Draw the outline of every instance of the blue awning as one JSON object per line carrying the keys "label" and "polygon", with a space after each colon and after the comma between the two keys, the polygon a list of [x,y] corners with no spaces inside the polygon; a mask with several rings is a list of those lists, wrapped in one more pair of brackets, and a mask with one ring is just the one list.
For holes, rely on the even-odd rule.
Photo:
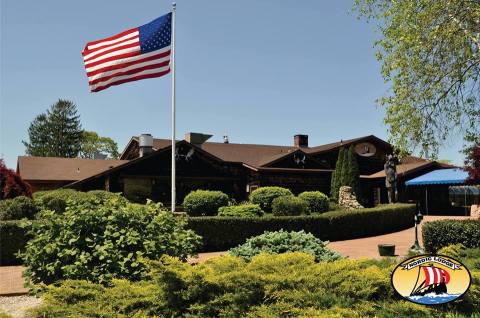
{"label": "blue awning", "polygon": [[450,168],[448,169],[443,169],[432,171],[423,175],[405,182],[406,186],[428,185],[443,184],[453,185],[464,184],[468,176],[468,172],[458,168]]}

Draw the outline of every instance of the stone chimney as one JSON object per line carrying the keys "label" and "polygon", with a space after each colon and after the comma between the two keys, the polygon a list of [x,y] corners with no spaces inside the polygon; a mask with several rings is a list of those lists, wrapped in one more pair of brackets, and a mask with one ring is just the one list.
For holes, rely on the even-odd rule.
{"label": "stone chimney", "polygon": [[141,134],[139,138],[139,157],[143,157],[143,156],[152,152],[153,152],[153,138],[151,134]]}
{"label": "stone chimney", "polygon": [[294,136],[294,146],[297,147],[308,147],[308,135],[306,135],[298,134]]}
{"label": "stone chimney", "polygon": [[201,147],[201,145],[207,141],[208,139],[212,137],[212,135],[199,133],[198,133],[189,132],[185,134],[185,140],[193,145]]}

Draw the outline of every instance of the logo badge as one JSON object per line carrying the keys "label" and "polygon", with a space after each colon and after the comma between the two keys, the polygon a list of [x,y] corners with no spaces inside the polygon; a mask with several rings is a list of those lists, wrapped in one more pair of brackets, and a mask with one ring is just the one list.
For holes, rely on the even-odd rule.
{"label": "logo badge", "polygon": [[447,303],[457,299],[466,293],[471,283],[471,276],[469,270],[459,261],[447,256],[441,255],[420,255],[408,259],[404,261],[395,268],[391,277],[391,282],[394,289],[405,299],[414,303],[426,305],[437,305]]}

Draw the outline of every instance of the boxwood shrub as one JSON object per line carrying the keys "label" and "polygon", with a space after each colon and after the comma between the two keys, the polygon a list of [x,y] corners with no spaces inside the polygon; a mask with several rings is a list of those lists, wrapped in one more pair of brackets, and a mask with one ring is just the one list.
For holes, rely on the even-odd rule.
{"label": "boxwood shrub", "polygon": [[227,206],[229,201],[229,197],[224,193],[220,191],[202,190],[196,190],[189,193],[184,199],[183,203],[183,207],[186,213],[191,216],[195,216],[208,215],[212,216],[217,214],[219,208],[223,206]]}
{"label": "boxwood shrub", "polygon": [[203,251],[224,251],[244,243],[248,238],[259,235],[267,231],[277,231],[282,229],[286,231],[299,231],[303,230],[322,240],[336,241],[383,234],[405,229],[414,226],[415,206],[410,204],[393,204],[352,211],[340,211],[328,212],[318,215],[285,216],[285,217],[266,216],[259,218],[215,217],[188,217],[188,227],[203,238]]}
{"label": "boxwood shrub", "polygon": [[264,213],[263,211],[258,204],[250,204],[246,203],[248,204],[244,204],[233,206],[228,206],[220,207],[218,211],[218,216],[244,217],[258,217],[263,215]]}
{"label": "boxwood shrub", "polygon": [[298,195],[298,197],[307,203],[307,209],[308,213],[321,213],[325,212],[329,210],[329,200],[328,196],[323,193],[319,191],[306,191]]}
{"label": "boxwood shrub", "polygon": [[422,227],[422,234],[424,246],[427,252],[437,252],[440,248],[448,246],[448,245],[461,244],[468,248],[480,248],[480,220],[440,220],[436,221],[426,222]]}
{"label": "boxwood shrub", "polygon": [[18,220],[24,218],[33,219],[35,215],[38,211],[38,209],[33,200],[27,197],[23,196],[19,196],[12,199],[2,200],[0,204],[0,221],[13,220]]}
{"label": "boxwood shrub", "polygon": [[283,196],[293,196],[292,192],[288,189],[280,187],[272,186],[270,187],[261,187],[255,190],[250,194],[249,199],[252,203],[258,204],[264,211],[269,213],[272,212],[272,203],[275,198]]}
{"label": "boxwood shrub", "polygon": [[297,215],[306,214],[307,210],[307,203],[301,199],[293,196],[282,196],[274,199],[272,203],[272,211],[273,215],[278,216],[292,216]]}

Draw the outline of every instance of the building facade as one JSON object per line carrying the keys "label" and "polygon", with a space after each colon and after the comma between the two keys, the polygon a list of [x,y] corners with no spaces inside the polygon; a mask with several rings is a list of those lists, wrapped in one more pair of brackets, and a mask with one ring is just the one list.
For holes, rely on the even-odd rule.
{"label": "building facade", "polygon": [[[341,148],[353,145],[359,165],[361,189],[360,195],[366,205],[374,205],[386,201],[385,177],[382,173],[386,155],[393,153],[393,147],[388,143],[372,135],[313,147],[308,144],[308,135],[295,135],[291,146],[283,146],[229,143],[227,137],[223,143],[206,141],[212,136],[198,133],[187,133],[184,140],[176,141],[176,177],[177,203],[181,203],[183,199],[190,191],[198,189],[220,190],[228,194],[238,202],[244,201],[254,189],[264,186],[280,186],[288,188],[296,194],[306,191],[319,191],[329,194],[331,177]],[[85,191],[97,189],[123,193],[128,198],[141,201],[147,198],[166,204],[170,204],[171,160],[171,141],[167,139],[154,139],[148,135],[132,137],[122,154],[120,160],[104,160],[104,168],[64,183],[63,187]],[[409,156],[410,161],[402,162],[398,167],[399,175],[403,181],[410,175],[430,169],[438,168],[440,164]],[[72,164],[68,167],[51,165],[50,169],[60,170],[55,175],[65,174],[71,179],[75,171],[75,159],[61,159],[71,160]],[[29,168],[20,156],[17,169],[22,177]],[[32,156],[30,166],[37,160]],[[50,182],[45,174],[44,184]],[[43,188],[36,179],[39,188]],[[84,166],[81,171],[87,170]]]}

